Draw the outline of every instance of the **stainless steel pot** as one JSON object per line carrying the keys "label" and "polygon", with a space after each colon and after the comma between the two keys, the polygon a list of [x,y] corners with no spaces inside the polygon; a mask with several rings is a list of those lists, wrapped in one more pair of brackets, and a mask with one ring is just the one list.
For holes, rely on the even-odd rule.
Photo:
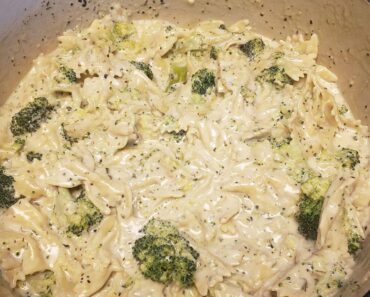
{"label": "stainless steel pot", "polygon": [[[256,31],[277,39],[286,37],[298,31],[307,34],[314,32],[318,33],[320,40],[319,62],[331,69],[339,76],[339,85],[353,112],[365,124],[370,125],[370,98],[369,94],[370,68],[370,0],[358,0],[216,0],[120,0],[122,6],[130,10],[134,18],[163,18],[186,26],[203,19],[222,19],[230,23],[243,18],[248,18]],[[29,69],[34,58],[41,52],[45,52],[55,47],[57,34],[78,24],[83,26],[96,17],[110,9],[111,1],[97,0],[0,0],[0,105],[5,101],[16,85]],[[353,280],[358,282],[358,290],[349,292],[341,292],[340,296],[363,296],[370,288],[370,238],[367,238],[364,250],[358,255],[356,268],[353,275]],[[0,296],[10,296],[5,287],[0,280]]]}

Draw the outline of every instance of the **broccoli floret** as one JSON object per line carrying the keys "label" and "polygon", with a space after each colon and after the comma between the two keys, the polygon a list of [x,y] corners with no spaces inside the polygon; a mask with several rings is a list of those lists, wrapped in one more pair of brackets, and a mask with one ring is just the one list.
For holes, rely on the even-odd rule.
{"label": "broccoli floret", "polygon": [[169,83],[167,88],[166,91],[169,91],[172,85],[178,83],[185,83],[187,80],[187,66],[181,66],[173,64],[171,68],[172,68],[172,71],[169,77]]}
{"label": "broccoli floret", "polygon": [[132,23],[126,22],[116,22],[113,27],[110,35],[110,39],[111,39],[113,43],[113,47],[117,50],[132,50],[136,48],[137,47],[137,43],[130,37],[136,33],[136,29],[134,25]]}
{"label": "broccoli floret", "polygon": [[42,154],[40,153],[35,152],[31,151],[27,153],[26,156],[26,157],[29,162],[33,162],[35,160],[33,159],[41,160],[42,158]]}
{"label": "broccoli floret", "polygon": [[286,74],[284,69],[278,66],[272,66],[272,67],[264,69],[259,76],[256,77],[256,80],[260,82],[267,82],[272,84],[276,86],[275,87],[279,89],[283,87],[287,84],[293,84],[294,81]]}
{"label": "broccoli floret", "polygon": [[22,109],[12,117],[10,128],[11,131],[14,136],[19,136],[37,131],[40,127],[42,123],[49,119],[50,115],[54,108],[53,106],[49,104],[48,100],[44,97],[37,97],[33,102],[28,103],[26,107]]}
{"label": "broccoli floret", "polygon": [[131,23],[123,22],[116,22],[113,27],[112,33],[114,38],[119,39],[119,41],[121,41],[127,38],[131,35],[135,33],[135,28]]}
{"label": "broccoli floret", "polygon": [[356,165],[360,163],[360,156],[358,152],[358,151],[351,149],[347,148],[343,148],[338,152],[336,154],[336,159],[341,163],[343,168],[348,168],[355,169]]}
{"label": "broccoli floret", "polygon": [[317,237],[317,232],[323,203],[323,199],[315,200],[308,196],[304,195],[300,198],[299,206],[299,210],[296,215],[296,219],[298,223],[298,231],[307,239],[315,240]]}
{"label": "broccoli floret", "polygon": [[250,60],[252,60],[257,56],[261,54],[265,47],[265,45],[262,39],[260,38],[256,38],[251,40],[250,40],[246,43],[239,46],[240,50],[246,55],[247,55]]}
{"label": "broccoli floret", "polygon": [[23,150],[24,147],[26,142],[25,139],[20,138],[16,138],[12,146],[17,153],[18,153]]}
{"label": "broccoli floret", "polygon": [[185,287],[187,287],[193,285],[194,280],[193,279],[193,274],[195,273],[196,269],[196,263],[192,260],[189,259],[185,257],[175,257],[174,261],[176,264],[174,268],[173,278],[175,282],[179,283],[180,284]]}
{"label": "broccoli floret", "polygon": [[135,241],[133,249],[133,256],[138,262],[140,270],[144,276],[152,280],[166,284],[174,282],[183,287],[188,287],[194,284],[193,276],[196,269],[196,261],[199,255],[189,243],[171,223],[167,221],[152,219],[148,223],[142,230],[145,234],[144,236]]}
{"label": "broccoli floret", "polygon": [[103,216],[99,209],[88,199],[83,195],[78,197],[76,201],[76,207],[74,212],[68,217],[69,225],[66,232],[68,235],[72,235],[80,236],[84,231],[88,231],[91,227],[102,222]]}
{"label": "broccoli floret", "polygon": [[173,259],[175,252],[173,247],[166,239],[149,235],[147,235],[135,241],[135,244],[133,248],[133,255],[135,259],[139,262],[139,268],[143,275],[155,281],[164,283],[168,283],[172,281],[172,275],[174,268]]}
{"label": "broccoli floret", "polygon": [[15,204],[18,199],[15,196],[15,192],[13,184],[14,183],[14,179],[12,176],[6,175],[5,170],[5,168],[0,166],[0,208],[8,208],[14,204]]}
{"label": "broccoli floret", "polygon": [[210,71],[206,69],[201,69],[196,72],[192,77],[192,92],[201,95],[205,95],[209,89],[215,86],[215,75]]}
{"label": "broccoli floret", "polygon": [[298,205],[299,209],[296,215],[296,219],[298,223],[298,230],[306,239],[310,239],[315,240],[317,237],[317,232],[319,224],[322,206],[324,201],[324,197],[330,185],[330,181],[329,180],[317,177],[312,177],[302,184],[301,189],[301,197]]}
{"label": "broccoli floret", "polygon": [[360,223],[359,222],[356,212],[357,212],[352,206],[348,205],[343,209],[343,229],[347,238],[347,249],[349,254],[354,255],[358,250],[362,248],[362,244],[364,239],[363,236],[362,227]]}
{"label": "broccoli floret", "polygon": [[356,233],[352,233],[347,240],[348,253],[352,254],[351,255],[355,254],[358,250],[362,248],[362,243],[363,239],[360,235]]}
{"label": "broccoli floret", "polygon": [[169,221],[167,221],[156,219],[151,219],[144,227],[142,230],[145,234],[160,237],[166,237],[170,235],[178,235],[180,234],[176,227],[172,225]]}
{"label": "broccoli floret", "polygon": [[39,272],[35,273],[31,275],[27,275],[26,280],[18,283],[17,286],[21,289],[25,288],[28,292],[27,297],[29,293],[32,296],[48,297],[52,297],[53,295],[53,288],[55,284],[55,277],[53,272],[49,270],[45,270],[47,271]]}
{"label": "broccoli floret", "polygon": [[131,61],[130,63],[136,67],[139,70],[143,71],[150,80],[153,80],[154,76],[152,71],[150,65],[143,62],[141,62]]}
{"label": "broccoli floret", "polygon": [[70,83],[75,83],[77,81],[77,77],[75,71],[73,69],[63,66],[59,69],[60,71]]}
{"label": "broccoli floret", "polygon": [[217,60],[218,58],[218,51],[216,47],[212,47],[210,51],[210,58],[214,60]]}
{"label": "broccoli floret", "polygon": [[74,235],[77,236],[81,236],[85,231],[89,231],[90,228],[100,223],[103,219],[103,215],[97,207],[87,198],[83,189],[79,191],[79,195],[75,198],[71,193],[69,189],[63,188],[58,188],[57,207],[55,207],[56,214],[59,225],[61,225],[69,238]]}
{"label": "broccoli floret", "polygon": [[292,168],[289,173],[297,183],[303,184],[304,183],[309,179],[313,177],[314,177],[314,173],[311,169],[304,167]]}
{"label": "broccoli floret", "polygon": [[330,186],[331,182],[327,179],[319,177],[311,177],[311,178],[306,181],[306,182],[302,184],[301,189],[302,193],[307,196],[308,196],[313,199],[316,200],[322,199],[325,195]]}
{"label": "broccoli floret", "polygon": [[186,64],[185,66],[181,66],[173,64],[172,67],[173,83],[177,83],[180,82],[185,83],[187,80],[187,72],[188,70]]}
{"label": "broccoli floret", "polygon": [[276,153],[277,161],[282,162],[287,170],[287,174],[295,180],[298,184],[302,184],[311,178],[317,175],[310,169],[306,167],[307,163],[305,158],[302,152],[299,142],[295,141],[289,136],[285,137],[269,138],[273,151]]}

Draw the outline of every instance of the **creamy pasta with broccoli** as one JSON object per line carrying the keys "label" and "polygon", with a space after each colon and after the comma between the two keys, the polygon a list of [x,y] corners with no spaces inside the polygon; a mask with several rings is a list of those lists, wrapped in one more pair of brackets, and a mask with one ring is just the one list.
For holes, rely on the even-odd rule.
{"label": "creamy pasta with broccoli", "polygon": [[131,20],[118,7],[111,14],[96,20],[87,28],[70,30],[58,38],[59,44],[51,53],[39,56],[30,71],[0,110],[0,267],[2,277],[17,296],[138,296],[206,296],[210,297],[271,296],[333,296],[347,286],[356,286],[350,279],[356,255],[368,233],[370,206],[369,136],[367,128],[354,118],[336,83],[338,77],[324,66],[317,64],[318,38],[313,34],[308,40],[297,34],[279,42],[255,33],[244,19],[230,26],[216,20],[202,22],[191,28],[184,28],[163,20]]}

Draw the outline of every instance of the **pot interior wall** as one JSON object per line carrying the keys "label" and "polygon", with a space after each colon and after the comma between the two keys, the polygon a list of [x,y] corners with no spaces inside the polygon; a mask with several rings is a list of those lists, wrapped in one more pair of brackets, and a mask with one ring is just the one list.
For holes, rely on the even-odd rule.
{"label": "pot interior wall", "polygon": [[[320,48],[319,61],[338,75],[340,88],[350,104],[352,111],[365,124],[370,124],[370,100],[369,91],[370,69],[370,8],[369,1],[361,0],[286,0],[282,1],[270,0],[197,0],[192,4],[184,0],[122,0],[120,4],[130,10],[134,18],[157,18],[166,19],[184,25],[190,25],[205,19],[222,19],[229,23],[245,18],[249,19],[253,28],[257,31],[273,38],[280,39],[297,32],[308,35],[315,31],[320,37]],[[56,36],[65,30],[79,24],[83,26],[88,24],[92,19],[110,10],[111,2],[102,0],[62,0],[56,1],[34,0],[15,1],[11,0],[1,0],[0,8],[0,105],[4,102],[23,76],[30,68],[33,60],[39,53],[48,51],[56,46]],[[358,258],[358,267],[354,274],[355,280],[359,282],[361,288],[354,293],[348,292],[346,296],[361,296],[370,286],[370,241],[368,237],[367,247]],[[5,296],[0,289],[0,296]]]}

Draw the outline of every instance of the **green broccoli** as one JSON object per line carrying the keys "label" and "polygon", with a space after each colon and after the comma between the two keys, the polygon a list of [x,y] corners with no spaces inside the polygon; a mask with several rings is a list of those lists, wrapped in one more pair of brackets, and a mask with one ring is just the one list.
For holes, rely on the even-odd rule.
{"label": "green broccoli", "polygon": [[58,190],[57,205],[55,208],[57,219],[59,223],[65,230],[66,234],[70,237],[74,235],[77,236],[81,236],[85,231],[89,231],[90,228],[100,223],[103,219],[103,215],[100,211],[86,196],[84,190],[81,190],[79,194],[76,198],[71,194],[69,189],[59,188]]}
{"label": "green broccoli", "polygon": [[77,78],[76,74],[74,70],[65,66],[61,66],[59,70],[70,83],[74,83],[77,82]]}
{"label": "green broccoli", "polygon": [[302,184],[306,182],[309,179],[315,176],[315,174],[310,168],[304,167],[295,166],[289,170],[289,175],[293,177],[293,178],[297,183]]}
{"label": "green broccoli", "polygon": [[289,136],[286,137],[270,137],[269,140],[271,144],[273,151],[276,153],[277,161],[282,162],[287,170],[287,174],[295,180],[298,184],[302,184],[311,178],[317,176],[311,169],[307,167],[307,162],[303,153],[299,142],[294,140]]}
{"label": "green broccoli", "polygon": [[173,64],[171,68],[172,68],[171,75],[170,73],[169,79],[169,83],[167,88],[166,91],[170,90],[170,89],[172,85],[180,82],[182,83],[186,83],[187,79],[187,66],[182,66],[174,64]]}
{"label": "green broccoli", "polygon": [[196,270],[196,264],[199,254],[170,222],[156,219],[152,219],[147,224],[142,231],[146,234],[135,241],[133,248],[133,255],[139,264],[139,268],[143,275],[151,280],[167,284],[174,282],[183,287],[188,287],[194,284],[193,276]]}
{"label": "green broccoli", "polygon": [[12,146],[14,150],[18,153],[22,151],[24,147],[26,142],[25,139],[21,138],[16,138]]}
{"label": "green broccoli", "polygon": [[80,236],[85,231],[87,231],[93,226],[100,223],[102,221],[103,217],[102,213],[99,210],[91,201],[83,194],[75,200],[76,204],[75,211],[68,217],[69,225],[66,232],[68,235],[72,235]]}
{"label": "green broccoli", "polygon": [[146,234],[155,236],[160,237],[166,237],[170,235],[178,235],[180,234],[176,227],[172,225],[169,221],[167,221],[156,219],[151,219],[144,227],[141,231],[145,233]]}
{"label": "green broccoli", "polygon": [[128,38],[128,37],[136,32],[136,30],[133,24],[126,22],[116,22],[113,27],[112,34],[114,39],[118,39],[118,41],[122,41]]}
{"label": "green broccoli", "polygon": [[347,238],[347,250],[349,254],[354,255],[358,250],[362,248],[364,237],[361,224],[360,223],[357,216],[357,212],[354,207],[350,205],[346,205],[343,209],[343,229]]}
{"label": "green broccoli", "polygon": [[347,241],[348,253],[352,254],[351,255],[355,254],[358,250],[362,248],[362,244],[363,238],[358,234],[353,232],[348,238]]}
{"label": "green broccoli", "polygon": [[294,81],[286,74],[284,69],[279,66],[272,66],[272,67],[264,69],[261,73],[261,74],[256,77],[257,82],[267,82],[272,84],[278,89],[282,88],[283,87],[287,84],[293,84]]}
{"label": "green broccoli", "polygon": [[305,182],[301,185],[301,190],[304,195],[309,197],[315,200],[318,200],[324,197],[326,193],[329,188],[331,183],[329,179],[327,179],[315,176],[310,178]]}
{"label": "green broccoli", "polygon": [[45,270],[47,271],[38,272],[31,275],[27,275],[25,281],[22,281],[17,284],[18,288],[24,288],[28,291],[27,296],[53,297],[53,288],[55,284],[55,279],[54,272],[49,270]]}
{"label": "green broccoli", "polygon": [[299,209],[298,213],[296,215],[296,219],[298,223],[298,230],[306,239],[310,239],[315,240],[317,236],[317,232],[319,224],[322,206],[324,201],[324,197],[330,185],[330,180],[318,177],[312,177],[302,184],[301,189],[301,197],[298,205]]}
{"label": "green broccoli", "polygon": [[37,131],[40,127],[42,123],[48,120],[52,111],[55,110],[53,106],[49,104],[48,100],[44,97],[37,97],[33,102],[28,103],[26,107],[22,109],[12,117],[10,128],[11,131],[14,136],[19,136]]}
{"label": "green broccoli", "polygon": [[323,203],[323,199],[316,200],[306,195],[302,195],[299,204],[299,211],[296,215],[296,219],[299,225],[298,230],[306,239],[310,239],[315,240],[317,236],[317,232]]}
{"label": "green broccoli", "polygon": [[152,71],[150,65],[143,62],[141,62],[131,61],[130,63],[136,67],[139,70],[143,71],[150,80],[153,80],[154,76]]}
{"label": "green broccoli", "polygon": [[203,95],[207,93],[208,89],[210,89],[214,87],[216,83],[215,79],[215,75],[210,71],[206,69],[201,69],[196,72],[192,77],[192,92],[196,94]]}
{"label": "green broccoli", "polygon": [[250,40],[244,44],[240,45],[240,50],[246,55],[247,55],[250,60],[252,60],[257,56],[261,54],[265,47],[265,45],[262,39],[260,38],[256,38],[251,40]]}
{"label": "green broccoli", "polygon": [[113,26],[112,30],[108,36],[111,41],[113,42],[113,49],[116,50],[133,50],[137,47],[137,43],[134,38],[132,38],[136,33],[136,29],[134,25],[132,23],[126,22],[115,22]]}
{"label": "green broccoli", "polygon": [[343,168],[348,168],[355,169],[356,165],[360,163],[360,156],[358,152],[358,151],[352,149],[346,148],[342,148],[341,150],[336,153],[336,159],[341,163]]}
{"label": "green broccoli", "polygon": [[8,208],[17,202],[18,199],[15,196],[15,192],[13,184],[14,183],[14,179],[12,176],[6,175],[4,167],[0,166],[0,208]]}

